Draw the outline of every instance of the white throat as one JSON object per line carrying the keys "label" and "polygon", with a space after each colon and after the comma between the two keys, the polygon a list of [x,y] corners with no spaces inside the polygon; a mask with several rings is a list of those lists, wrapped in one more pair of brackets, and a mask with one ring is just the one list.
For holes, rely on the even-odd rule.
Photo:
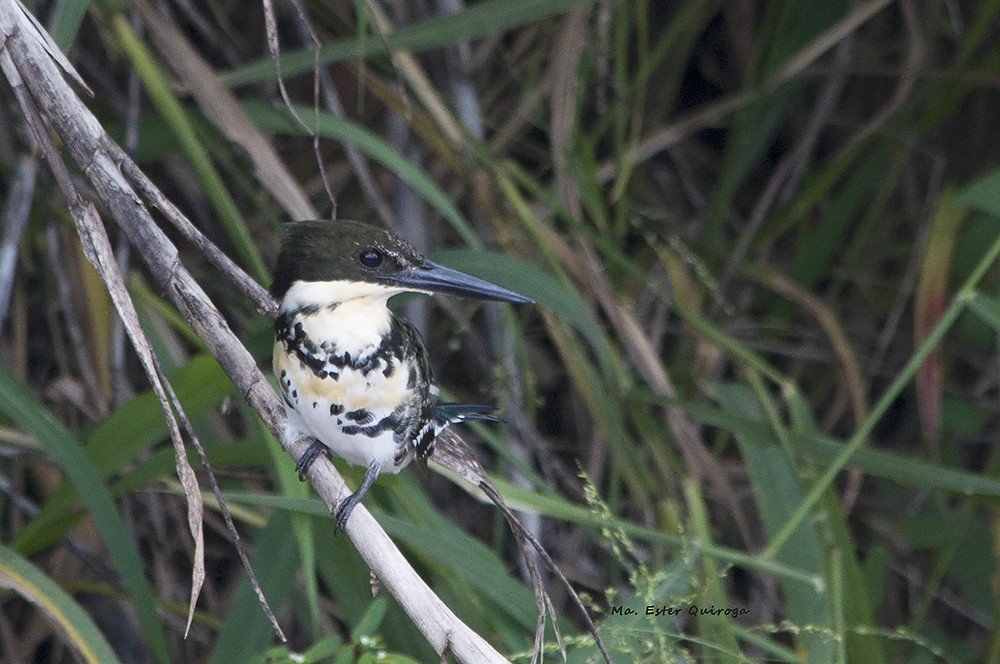
{"label": "white throat", "polygon": [[281,303],[281,313],[296,314],[296,320],[301,323],[305,334],[317,345],[330,344],[338,354],[349,353],[355,358],[364,357],[376,349],[390,329],[392,315],[387,306],[387,300],[405,289],[370,283],[337,280],[318,282],[295,281],[287,291]]}

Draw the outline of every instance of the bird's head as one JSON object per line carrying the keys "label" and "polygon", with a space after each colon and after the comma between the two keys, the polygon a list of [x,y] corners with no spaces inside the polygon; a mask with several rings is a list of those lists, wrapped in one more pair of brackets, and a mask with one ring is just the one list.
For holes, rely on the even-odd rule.
{"label": "bird's head", "polygon": [[362,297],[386,297],[403,292],[442,293],[486,300],[531,304],[531,299],[481,279],[443,266],[428,260],[408,243],[379,227],[354,221],[332,221],[316,220],[296,222],[290,225],[279,256],[271,292],[283,305],[291,289],[320,289],[331,303]]}

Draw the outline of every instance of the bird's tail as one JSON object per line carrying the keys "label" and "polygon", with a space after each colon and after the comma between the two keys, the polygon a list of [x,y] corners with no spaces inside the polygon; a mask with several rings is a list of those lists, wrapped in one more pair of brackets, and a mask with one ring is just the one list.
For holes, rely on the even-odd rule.
{"label": "bird's tail", "polygon": [[487,405],[451,403],[435,405],[434,418],[437,431],[440,432],[451,425],[468,421],[501,422],[500,418],[493,415],[494,408]]}

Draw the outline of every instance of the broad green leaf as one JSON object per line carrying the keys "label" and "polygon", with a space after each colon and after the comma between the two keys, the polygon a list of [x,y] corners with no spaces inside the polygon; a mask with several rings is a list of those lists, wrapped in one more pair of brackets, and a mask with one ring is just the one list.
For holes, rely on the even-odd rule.
{"label": "broad green leaf", "polygon": [[[102,477],[108,477],[140,452],[169,436],[161,406],[150,390],[133,398],[120,406],[92,430],[85,445],[86,454]],[[193,357],[186,365],[170,376],[171,383],[188,416],[193,420],[205,413],[234,391],[234,386],[213,358],[204,355]],[[19,551],[31,553],[52,544],[75,522],[76,517],[66,518],[76,499],[76,487],[71,483],[63,485],[48,497],[40,510],[15,537],[13,544]]]}
{"label": "broad green leaf", "polygon": [[56,8],[50,23],[49,31],[55,42],[63,52],[68,54],[75,40],[89,4],[89,0],[60,0],[56,4]]}
{"label": "broad green leaf", "polygon": [[[760,429],[738,428],[734,432],[754,493],[756,503],[768,536],[775,534],[784,526],[803,496],[796,472],[781,447],[776,444],[777,434],[771,427],[762,424]],[[788,620],[802,629],[796,638],[815,661],[832,661],[834,644],[829,632],[833,627],[828,594],[815,592],[799,584],[781,581],[787,608]],[[777,553],[776,558],[785,564],[823,576],[825,560],[821,534],[813,523],[799,523],[794,534]],[[721,385],[719,389],[718,399],[724,411],[752,421],[764,422],[754,398],[746,388],[736,385]]]}

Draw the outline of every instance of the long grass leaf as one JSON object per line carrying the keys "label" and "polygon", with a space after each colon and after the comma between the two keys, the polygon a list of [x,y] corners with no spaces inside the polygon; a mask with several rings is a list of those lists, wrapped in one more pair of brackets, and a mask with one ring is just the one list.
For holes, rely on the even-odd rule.
{"label": "long grass leaf", "polygon": [[[318,57],[320,65],[356,58],[367,58],[385,53],[387,46],[393,50],[416,52],[447,46],[487,36],[494,35],[567,11],[577,5],[591,3],[595,0],[487,0],[468,6],[460,11],[421,21],[395,31],[382,40],[363,35],[357,38],[332,42],[321,47]],[[268,59],[262,59],[234,69],[224,75],[223,79],[230,87],[271,80],[274,74],[274,64]],[[281,71],[286,77],[311,71],[314,65],[314,55],[309,49],[290,49],[283,53],[280,60]]]}
{"label": "long grass leaf", "polygon": [[137,36],[123,15],[116,15],[111,23],[118,42],[132,60],[150,96],[164,119],[172,129],[175,137],[213,205],[238,254],[252,276],[263,283],[269,281],[269,271],[246,225],[244,216],[238,209],[212,162],[186,112],[173,93],[164,70],[147,47]]}
{"label": "long grass leaf", "polygon": [[88,614],[72,597],[41,570],[11,549],[0,544],[0,587],[18,595],[41,610],[49,622],[56,626],[64,639],[63,643],[84,661],[93,664],[114,664],[120,661]]}

